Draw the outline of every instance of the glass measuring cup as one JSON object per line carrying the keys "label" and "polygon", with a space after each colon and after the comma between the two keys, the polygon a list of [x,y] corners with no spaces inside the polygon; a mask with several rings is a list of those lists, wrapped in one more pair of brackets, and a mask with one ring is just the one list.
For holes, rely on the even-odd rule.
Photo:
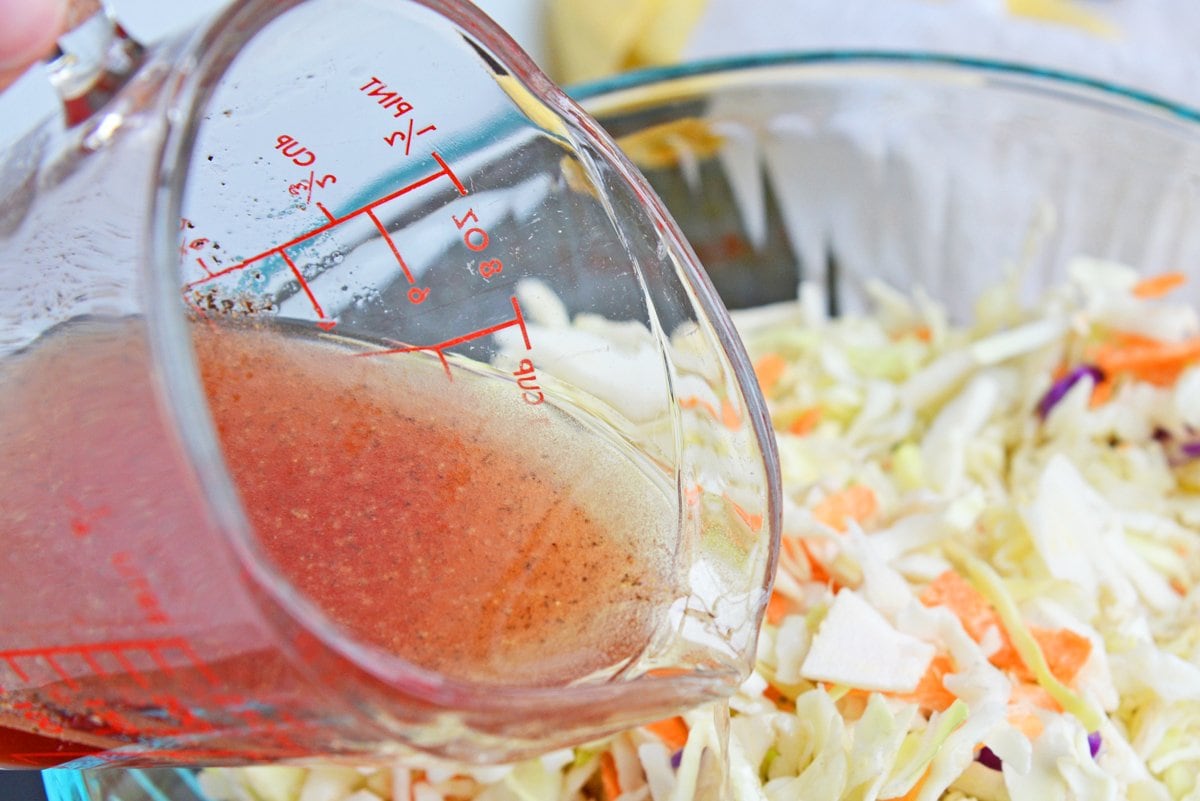
{"label": "glass measuring cup", "polygon": [[[235,7],[200,32],[146,51],[115,38],[109,52],[138,65],[128,82],[92,115],[66,131],[45,124],[5,153],[0,221],[0,479],[6,488],[0,515],[0,753],[8,765],[214,763],[329,755],[380,756],[408,746],[471,760],[511,758],[598,735],[729,693],[748,669],[773,564],[779,517],[773,444],[745,357],[712,290],[653,194],[595,125],[548,82],[496,26],[463,2],[248,2]],[[70,120],[115,73],[71,91]]]}

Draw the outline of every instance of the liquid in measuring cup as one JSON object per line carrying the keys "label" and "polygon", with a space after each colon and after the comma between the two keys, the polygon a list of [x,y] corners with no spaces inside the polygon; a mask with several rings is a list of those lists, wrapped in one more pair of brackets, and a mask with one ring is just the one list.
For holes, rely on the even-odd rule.
{"label": "liquid in measuring cup", "polygon": [[[481,684],[558,685],[619,668],[642,653],[675,596],[675,509],[663,488],[615,446],[548,403],[528,408],[512,384],[491,374],[455,370],[451,381],[439,361],[417,353],[362,358],[360,345],[328,336],[198,324],[194,342],[218,437],[256,538],[278,571],[354,638],[450,678]],[[178,488],[184,481],[146,381],[149,355],[133,324],[68,324],[0,368],[0,479],[7,488],[0,523],[5,565],[20,591],[6,593],[4,626],[62,624],[81,643],[111,643],[123,620],[139,630],[216,626],[246,612],[207,568],[213,543],[190,532],[204,515]],[[215,690],[228,683],[286,695],[288,669],[247,651],[220,664],[197,666]],[[68,648],[54,653],[55,670],[89,659],[111,666],[158,647],[158,662],[186,644],[136,642],[136,654]],[[0,705],[0,747],[6,726],[34,733],[20,707],[32,697]],[[101,736],[71,747],[63,759],[42,743],[47,765],[115,744]],[[80,574],[121,585],[122,592],[75,590]],[[0,653],[0,670],[31,671],[33,656]],[[53,565],[53,575],[20,574],[21,564]],[[100,608],[116,595],[130,599],[127,608]],[[497,424],[512,413],[526,415],[520,426]],[[152,665],[142,678],[153,688],[160,677]],[[299,755],[283,747],[275,756]]]}
{"label": "liquid in measuring cup", "polygon": [[455,368],[452,381],[438,360],[417,352],[375,356],[349,342],[297,332],[285,336],[266,329],[223,328],[196,337],[202,376],[225,455],[257,538],[284,576],[357,638],[451,678],[479,683],[561,685],[636,659],[651,638],[663,606],[673,598],[674,504],[629,458],[548,402],[532,408],[518,400],[512,384],[487,373]]}

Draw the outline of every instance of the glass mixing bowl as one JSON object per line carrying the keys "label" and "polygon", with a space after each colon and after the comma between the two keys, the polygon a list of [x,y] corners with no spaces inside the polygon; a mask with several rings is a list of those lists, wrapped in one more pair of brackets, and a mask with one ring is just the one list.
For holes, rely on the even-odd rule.
{"label": "glass mixing bowl", "polygon": [[743,308],[795,297],[798,280],[819,282],[832,312],[862,309],[864,279],[879,278],[902,290],[919,286],[959,313],[1007,267],[1028,262],[1026,290],[1033,292],[1061,281],[1069,258],[1084,255],[1120,262],[1142,270],[1190,269],[1200,248],[1200,230],[1194,225],[1200,152],[1197,111],[1085,78],[1012,65],[923,54],[838,52],[782,55],[693,64],[618,77],[578,88],[573,94],[614,135],[655,187],[697,252],[728,307]]}
{"label": "glass mixing bowl", "polygon": [[[703,63],[629,74],[577,88],[572,94],[608,129],[653,184],[697,252],[729,308],[742,309],[795,298],[801,280],[816,287],[827,311],[835,315],[866,308],[868,281],[879,278],[900,291],[922,291],[943,304],[957,321],[970,321],[977,296],[1019,266],[1020,292],[1028,299],[1063,280],[1069,260],[1080,255],[1123,263],[1147,274],[1169,270],[1200,271],[1200,121],[1196,111],[1083,78],[1010,65],[920,54],[814,53]],[[149,770],[92,773],[47,772],[47,785],[54,799],[192,799],[200,792],[186,773]],[[1196,280],[1181,291],[1195,294]]]}

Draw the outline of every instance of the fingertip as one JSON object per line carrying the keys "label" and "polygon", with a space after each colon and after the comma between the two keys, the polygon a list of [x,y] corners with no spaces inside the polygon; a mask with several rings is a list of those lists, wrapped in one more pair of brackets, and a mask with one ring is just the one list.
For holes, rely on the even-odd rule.
{"label": "fingertip", "polygon": [[4,20],[4,25],[0,25],[0,72],[19,70],[50,53],[61,30],[66,16],[66,0],[0,0],[0,20]]}

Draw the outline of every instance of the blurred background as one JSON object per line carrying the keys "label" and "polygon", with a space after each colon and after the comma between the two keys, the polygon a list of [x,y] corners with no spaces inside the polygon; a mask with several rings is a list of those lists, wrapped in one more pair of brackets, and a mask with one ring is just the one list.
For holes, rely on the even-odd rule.
{"label": "blurred background", "polygon": [[605,0],[484,0],[480,5],[511,32],[555,80],[564,85],[593,80],[626,70],[690,60],[765,52],[842,49],[902,49],[1005,60],[1076,73],[1146,91],[1179,102],[1200,106],[1200,5],[1190,0]]}

